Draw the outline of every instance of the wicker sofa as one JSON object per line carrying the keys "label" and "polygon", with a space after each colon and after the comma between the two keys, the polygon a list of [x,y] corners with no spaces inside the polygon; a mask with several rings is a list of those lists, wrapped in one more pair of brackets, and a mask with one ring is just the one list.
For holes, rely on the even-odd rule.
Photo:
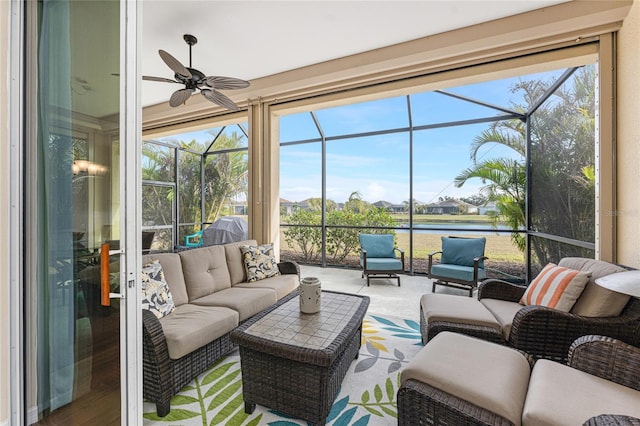
{"label": "wicker sofa", "polygon": [[578,337],[589,334],[598,334],[616,338],[634,345],[640,345],[640,300],[602,288],[595,283],[596,278],[627,270],[619,265],[593,259],[570,257],[561,260],[557,265],[581,271],[589,271],[591,275],[589,281],[569,313],[542,306],[534,305],[524,306],[518,303],[528,287],[493,279],[486,280],[479,286],[478,299],[465,298],[453,295],[428,293],[422,296],[420,304],[421,332],[424,344],[443,331],[452,331],[511,346],[535,357],[566,362],[569,347]]}
{"label": "wicker sofa", "polygon": [[578,425],[638,425],[640,414],[640,348],[603,336],[590,335],[579,338],[570,347],[567,365],[548,360],[537,360],[531,369],[531,360],[511,348],[455,333],[443,332],[426,345],[401,373],[401,385],[397,393],[398,426],[428,425],[521,425],[525,426]]}
{"label": "wicker sofa", "polygon": [[159,319],[150,310],[143,310],[143,396],[156,404],[157,414],[162,417],[170,413],[170,399],[187,384],[235,347],[228,336],[238,325],[294,292],[299,287],[299,268],[295,263],[283,262],[278,264],[280,275],[248,283],[240,246],[245,245],[257,245],[256,241],[250,240],[231,244],[204,247],[173,253],[150,254],[143,256],[143,265],[157,260],[161,265],[175,305],[175,311]]}

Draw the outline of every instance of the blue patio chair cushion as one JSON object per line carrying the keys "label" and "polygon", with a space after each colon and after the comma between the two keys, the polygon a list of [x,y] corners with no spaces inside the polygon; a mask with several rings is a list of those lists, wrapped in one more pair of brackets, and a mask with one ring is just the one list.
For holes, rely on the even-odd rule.
{"label": "blue patio chair cushion", "polygon": [[[469,266],[473,267],[474,263],[474,258],[484,256],[486,238],[458,238],[442,237],[442,247],[441,264],[452,264],[456,265]],[[484,263],[480,260],[479,265],[480,268],[484,268]]]}
{"label": "blue patio chair cushion", "polygon": [[374,258],[395,258],[394,245],[394,234],[359,234],[360,244],[363,249],[367,251],[367,259]]}
{"label": "blue patio chair cushion", "polygon": [[[399,259],[385,258],[370,258],[367,254],[367,271],[377,270],[382,271],[402,271],[402,263]],[[364,266],[364,262],[365,261],[361,260],[361,266]]]}
{"label": "blue patio chair cushion", "polygon": [[[447,264],[439,264],[437,265],[433,265],[431,270],[433,275],[449,277],[452,281],[456,280],[471,281],[473,280],[473,267]],[[482,280],[486,278],[486,273],[484,269],[478,268],[478,279]]]}

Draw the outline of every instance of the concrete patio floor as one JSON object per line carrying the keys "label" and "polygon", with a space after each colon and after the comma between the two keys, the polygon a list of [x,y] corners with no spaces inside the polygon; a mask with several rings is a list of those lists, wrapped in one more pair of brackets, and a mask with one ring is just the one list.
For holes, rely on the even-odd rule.
{"label": "concrete patio floor", "polygon": [[[330,290],[369,296],[370,302],[368,313],[388,315],[419,321],[420,303],[420,298],[424,293],[431,293],[432,281],[423,275],[400,275],[401,287],[397,287],[397,279],[372,279],[368,288],[366,284],[366,279],[362,278],[360,270],[341,268],[337,268],[300,265],[301,273],[301,278],[312,276],[320,278],[322,290]],[[468,297],[466,291],[446,287],[438,286],[436,290],[440,293],[456,294],[462,297]]]}

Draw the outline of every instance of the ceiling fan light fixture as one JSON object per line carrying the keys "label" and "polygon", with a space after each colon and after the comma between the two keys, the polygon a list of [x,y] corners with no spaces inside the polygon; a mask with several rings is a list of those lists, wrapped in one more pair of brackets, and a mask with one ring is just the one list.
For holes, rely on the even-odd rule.
{"label": "ceiling fan light fixture", "polygon": [[201,94],[210,101],[225,108],[232,110],[238,110],[237,105],[229,98],[217,90],[229,90],[246,88],[251,84],[247,81],[231,77],[217,76],[207,76],[198,70],[193,68],[191,63],[192,55],[192,46],[197,43],[197,37],[186,33],[183,37],[184,41],[189,45],[189,67],[185,67],[182,63],[166,51],[160,49],[159,54],[161,58],[170,69],[175,73],[174,80],[161,77],[143,76],[143,80],[184,84],[186,88],[175,91],[170,97],[169,104],[172,107],[176,107],[185,103],[198,88]]}

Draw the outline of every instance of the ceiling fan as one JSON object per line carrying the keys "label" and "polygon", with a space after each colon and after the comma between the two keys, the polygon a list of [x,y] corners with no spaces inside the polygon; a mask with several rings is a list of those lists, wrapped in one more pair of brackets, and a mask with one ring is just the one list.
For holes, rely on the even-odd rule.
{"label": "ceiling fan", "polygon": [[180,61],[164,50],[159,50],[159,54],[161,58],[165,63],[175,74],[173,79],[150,76],[142,76],[144,80],[184,84],[186,88],[175,91],[170,97],[169,104],[172,107],[176,107],[186,102],[198,88],[201,94],[210,101],[225,108],[232,110],[238,110],[237,106],[232,100],[218,90],[238,89],[245,88],[251,84],[247,81],[231,77],[217,76],[206,76],[199,70],[192,68],[192,46],[197,43],[197,38],[191,34],[186,34],[182,37],[189,46],[189,67],[185,67]]}

